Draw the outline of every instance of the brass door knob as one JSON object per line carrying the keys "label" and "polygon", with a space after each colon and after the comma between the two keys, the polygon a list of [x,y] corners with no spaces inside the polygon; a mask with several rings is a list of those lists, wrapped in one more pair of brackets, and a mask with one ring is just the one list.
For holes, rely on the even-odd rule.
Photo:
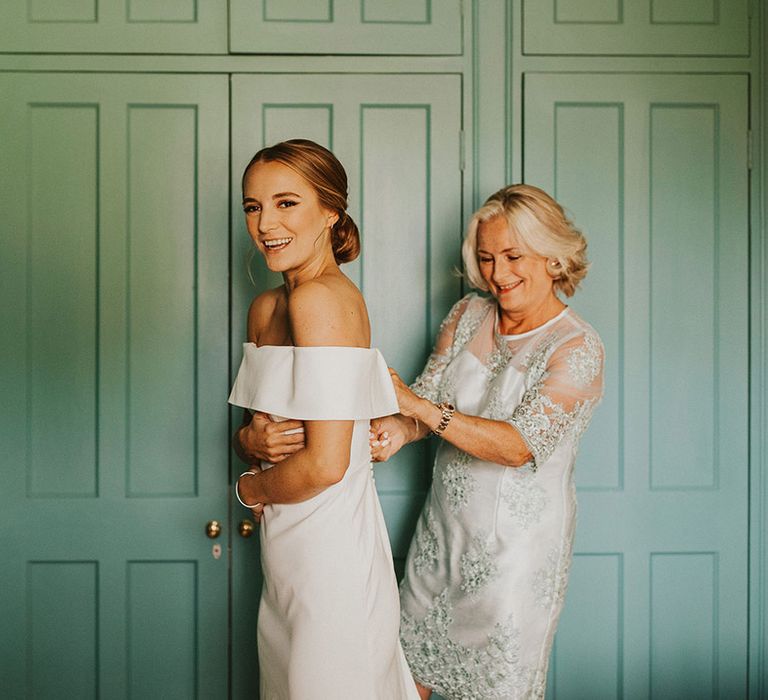
{"label": "brass door knob", "polygon": [[206,525],[206,534],[208,538],[214,539],[218,537],[221,533],[222,528],[220,522],[216,520],[210,520]]}
{"label": "brass door knob", "polygon": [[240,535],[244,538],[248,538],[253,534],[254,528],[254,524],[251,520],[245,519],[238,524],[238,531]]}

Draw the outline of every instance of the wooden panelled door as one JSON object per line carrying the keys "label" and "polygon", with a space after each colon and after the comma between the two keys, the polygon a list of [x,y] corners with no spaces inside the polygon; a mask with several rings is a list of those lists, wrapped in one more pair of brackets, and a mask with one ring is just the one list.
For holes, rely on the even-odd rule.
{"label": "wooden panelled door", "polygon": [[318,0],[229,0],[230,49],[235,53],[306,54],[441,55],[462,53],[462,0]]}
{"label": "wooden panelled door", "polygon": [[[0,496],[0,609],[0,686],[8,697],[227,697],[230,669],[232,697],[252,698],[257,684],[255,629],[259,592],[257,536],[245,540],[233,533],[248,513],[230,508],[227,409],[230,330],[237,363],[248,301],[255,292],[244,271],[249,247],[239,206],[239,179],[244,164],[262,144],[297,136],[311,137],[333,148],[349,170],[351,211],[363,230],[363,255],[346,269],[366,294],[374,329],[374,343],[404,376],[413,377],[426,356],[440,320],[461,291],[454,274],[461,232],[461,88],[458,76],[234,76],[232,88],[233,119],[232,174],[228,174],[230,96],[226,76],[37,75],[2,76],[1,133],[15,135],[3,148],[6,164],[0,173],[1,233],[0,281],[4,308],[0,371],[3,466]],[[429,454],[416,448],[376,471],[397,562],[401,566],[429,478]],[[228,328],[228,196],[230,178],[233,192],[232,329]],[[224,534],[214,541],[206,537],[206,521],[220,520]],[[232,670],[227,661],[230,593],[233,601]],[[276,283],[253,261],[257,288]]]}
{"label": "wooden panelled door", "polygon": [[710,75],[527,74],[524,83],[524,179],[551,192],[569,209],[588,236],[593,267],[573,305],[600,331],[607,348],[606,398],[585,438],[577,464],[580,515],[570,589],[556,641],[549,691],[551,697],[700,698],[746,696],[748,553],[748,317],[748,175],[747,152],[748,89],[746,77]]}
{"label": "wooden panelled door", "polygon": [[0,132],[5,140],[0,178],[0,288],[4,314],[0,339],[0,415],[3,466],[0,493],[0,694],[9,698],[161,698],[227,697],[227,543],[218,557],[206,532],[206,520],[227,521],[228,261],[228,86],[226,76],[8,75],[0,76]]}
{"label": "wooden panelled door", "polygon": [[[461,85],[458,75],[235,75],[232,80],[233,367],[238,367],[245,333],[245,315],[249,301],[258,290],[281,284],[281,277],[267,273],[260,258],[250,263],[255,285],[250,283],[245,267],[251,245],[243,223],[240,184],[242,170],[259,147],[289,138],[310,138],[332,149],[343,163],[349,176],[350,212],[361,229],[362,251],[360,258],[342,268],[363,290],[371,318],[374,345],[407,380],[413,379],[425,361],[441,319],[460,294],[460,281],[452,272],[459,263],[459,247],[462,230],[462,182],[460,146],[461,114]],[[376,466],[376,480],[391,539],[397,568],[401,568],[431,475],[431,461],[424,445],[406,449],[389,463]],[[258,542],[235,537],[233,565],[233,697],[251,698],[256,681],[255,619],[259,593]],[[233,526],[247,514],[238,505]]]}

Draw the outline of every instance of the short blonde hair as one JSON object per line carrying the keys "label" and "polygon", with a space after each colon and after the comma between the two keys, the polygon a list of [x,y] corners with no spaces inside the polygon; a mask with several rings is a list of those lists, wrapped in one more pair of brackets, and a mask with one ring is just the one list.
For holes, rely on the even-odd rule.
{"label": "short blonde hair", "polygon": [[480,272],[477,257],[477,233],[479,224],[500,216],[505,218],[510,229],[516,233],[525,247],[534,254],[557,261],[561,273],[554,280],[554,289],[570,297],[587,274],[589,265],[586,255],[587,244],[583,235],[571,222],[560,205],[543,190],[528,184],[514,184],[502,189],[490,196],[482,207],[475,212],[467,227],[467,231],[462,247],[462,254],[467,278],[472,286],[483,291],[488,291],[488,287]]}

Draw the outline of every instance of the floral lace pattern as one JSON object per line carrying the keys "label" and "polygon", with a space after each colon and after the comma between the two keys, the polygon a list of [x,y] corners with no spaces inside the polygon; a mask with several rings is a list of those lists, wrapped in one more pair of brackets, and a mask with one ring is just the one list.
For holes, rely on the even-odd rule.
{"label": "floral lace pattern", "polygon": [[471,597],[476,597],[481,589],[491,580],[498,576],[498,568],[487,544],[488,538],[483,532],[473,538],[467,551],[461,556],[460,563],[461,582],[460,589]]}
{"label": "floral lace pattern", "polygon": [[511,614],[504,623],[497,623],[489,632],[486,645],[478,647],[459,644],[449,636],[449,628],[453,622],[453,611],[446,588],[434,599],[422,620],[418,621],[403,611],[401,619],[401,641],[409,666],[417,679],[446,697],[467,700],[504,700],[522,695],[534,674],[520,662],[520,631],[514,626]]}
{"label": "floral lace pattern", "polygon": [[[575,523],[576,498],[573,470],[578,442],[602,396],[603,346],[597,333],[570,309],[537,330],[505,338],[497,333],[495,300],[470,295],[455,305],[435,346],[440,354],[434,354],[416,384],[420,394],[436,401],[458,399],[461,412],[513,425],[527,444],[533,460],[523,467],[507,468],[480,460],[444,442],[437,454],[428,505],[420,520],[401,589],[402,644],[415,678],[451,700],[545,698],[548,657],[567,586]],[[533,623],[516,628],[523,618]]]}
{"label": "floral lace pattern", "polygon": [[485,364],[488,381],[490,382],[506,369],[506,368],[514,356],[505,342],[501,341],[486,358]]}
{"label": "floral lace pattern", "polygon": [[431,509],[427,508],[425,515],[420,521],[415,537],[416,551],[413,561],[417,573],[422,573],[435,568],[437,564],[439,547],[437,533],[437,524]]}
{"label": "floral lace pattern", "polygon": [[453,339],[452,348],[453,348],[452,355],[455,357],[460,349],[462,349],[475,334],[481,324],[492,308],[488,303],[471,303],[477,298],[474,294],[469,301],[468,307],[459,320],[457,324]]}
{"label": "floral lace pattern", "polygon": [[553,402],[549,396],[541,393],[538,385],[525,392],[522,402],[515,410],[510,421],[519,431],[528,445],[534,457],[534,461],[537,467],[549,458],[564,438],[570,435],[576,436],[575,426],[586,426],[594,406],[594,401],[577,402],[572,412],[566,412],[561,405]]}
{"label": "floral lace pattern", "polygon": [[472,456],[457,449],[457,455],[444,465],[440,473],[440,477],[443,484],[450,509],[455,515],[466,506],[470,495],[475,490],[475,480],[471,473],[469,465],[473,460]]}
{"label": "floral lace pattern", "polygon": [[487,418],[491,420],[505,421],[509,419],[510,413],[506,403],[502,398],[499,386],[493,386],[488,394],[488,398],[485,409],[481,412],[481,417]]}
{"label": "floral lace pattern", "polygon": [[532,525],[539,522],[548,502],[546,492],[537,482],[535,470],[530,466],[525,466],[508,470],[502,487],[501,496],[506,503],[510,514],[517,525],[526,530]]}
{"label": "floral lace pattern", "polygon": [[416,394],[421,397],[434,402],[438,402],[438,394],[440,390],[442,375],[450,360],[450,356],[432,353],[428,359],[426,366],[422,372],[410,386],[411,390]]}
{"label": "floral lace pattern", "polygon": [[534,575],[532,584],[535,600],[538,606],[548,610],[555,606],[561,606],[564,599],[568,582],[570,564],[569,557],[564,556],[560,548],[553,548],[548,552],[546,565],[538,570]]}
{"label": "floral lace pattern", "polygon": [[541,380],[545,376],[550,357],[559,340],[557,333],[549,335],[531,351],[526,356],[523,361],[527,379],[527,385],[530,386]]}
{"label": "floral lace pattern", "polygon": [[599,340],[594,333],[585,333],[583,344],[573,349],[568,355],[567,362],[570,375],[576,386],[585,387],[592,383],[599,373],[602,366],[602,357]]}

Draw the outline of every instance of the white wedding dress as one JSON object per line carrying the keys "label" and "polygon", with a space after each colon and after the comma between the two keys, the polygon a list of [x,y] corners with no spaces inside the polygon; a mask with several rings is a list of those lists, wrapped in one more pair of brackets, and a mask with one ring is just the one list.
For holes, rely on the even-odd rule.
{"label": "white wedding dress", "polygon": [[229,400],[232,404],[286,418],[306,420],[354,420],[350,465],[342,481],[302,503],[266,505],[260,527],[261,558],[264,580],[258,623],[261,700],[333,700],[347,698],[392,700],[419,699],[398,639],[399,601],[389,541],[373,478],[369,444],[369,419],[398,412],[397,402],[385,361],[378,350],[343,347],[261,346],[246,342],[242,363]]}

